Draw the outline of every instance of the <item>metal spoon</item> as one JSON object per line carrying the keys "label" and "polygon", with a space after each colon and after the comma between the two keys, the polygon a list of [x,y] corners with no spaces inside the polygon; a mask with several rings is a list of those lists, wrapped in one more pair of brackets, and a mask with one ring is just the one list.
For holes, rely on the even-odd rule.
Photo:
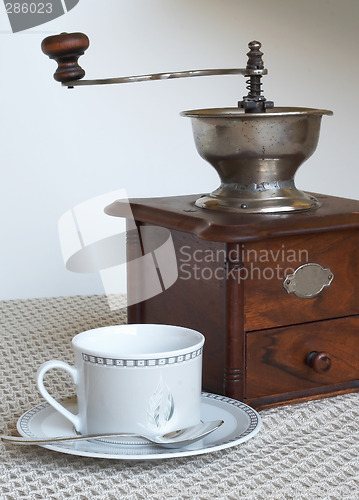
{"label": "metal spoon", "polygon": [[[174,431],[151,438],[147,436],[131,433],[113,433],[103,434],[83,435],[63,437],[43,438],[36,439],[1,435],[0,439],[7,443],[29,445],[41,445],[62,442],[79,441],[93,439],[102,439],[122,437],[142,438],[153,444],[163,447],[172,448],[178,448],[196,442],[220,427],[224,422],[222,419],[208,422],[202,422],[197,425]],[[121,445],[126,444],[121,442]]]}

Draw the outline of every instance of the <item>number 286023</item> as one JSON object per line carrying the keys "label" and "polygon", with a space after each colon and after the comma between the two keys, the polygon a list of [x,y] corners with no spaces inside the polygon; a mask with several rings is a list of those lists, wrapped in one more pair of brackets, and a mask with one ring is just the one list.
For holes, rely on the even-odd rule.
{"label": "number 286023", "polygon": [[25,3],[15,2],[8,2],[5,4],[6,12],[9,14],[48,14],[52,13],[53,9],[53,4],[50,2],[46,3],[38,2]]}

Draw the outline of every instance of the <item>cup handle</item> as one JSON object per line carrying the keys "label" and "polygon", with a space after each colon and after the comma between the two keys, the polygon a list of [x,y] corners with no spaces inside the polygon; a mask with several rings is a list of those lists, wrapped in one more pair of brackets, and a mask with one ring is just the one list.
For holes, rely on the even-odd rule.
{"label": "cup handle", "polygon": [[76,385],[78,381],[78,373],[77,369],[62,361],[58,360],[51,360],[44,363],[38,368],[36,380],[38,389],[41,394],[52,407],[60,413],[66,418],[71,421],[77,431],[79,431],[80,425],[80,419],[79,415],[74,414],[68,410],[51,396],[46,389],[43,382],[44,376],[48,370],[56,368],[68,372]]}

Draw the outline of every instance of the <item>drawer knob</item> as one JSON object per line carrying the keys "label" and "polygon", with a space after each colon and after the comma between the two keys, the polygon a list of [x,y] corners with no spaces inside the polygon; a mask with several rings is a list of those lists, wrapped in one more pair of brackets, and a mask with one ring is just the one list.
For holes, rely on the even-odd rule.
{"label": "drawer knob", "polygon": [[328,371],[331,367],[331,359],[329,355],[325,352],[311,351],[307,356],[306,360],[307,364],[311,367],[318,373],[324,373]]}

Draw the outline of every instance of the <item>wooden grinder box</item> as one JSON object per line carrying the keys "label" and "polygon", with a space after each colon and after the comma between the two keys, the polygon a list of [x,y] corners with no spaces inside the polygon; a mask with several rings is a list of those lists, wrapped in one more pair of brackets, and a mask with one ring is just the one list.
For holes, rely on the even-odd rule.
{"label": "wooden grinder box", "polygon": [[[165,323],[197,329],[205,335],[203,367],[203,390],[233,397],[257,408],[279,405],[359,390],[359,201],[315,194],[321,205],[318,209],[288,214],[231,214],[198,208],[193,204],[199,195],[130,200],[136,227],[156,226],[170,230],[177,258],[178,277],[174,284],[156,296],[128,307],[128,323]],[[128,261],[144,253],[139,240],[128,237]],[[115,202],[105,209],[108,215],[123,216],[121,203]],[[128,274],[128,283],[147,278]],[[154,231],[153,249],[157,244]]]}

